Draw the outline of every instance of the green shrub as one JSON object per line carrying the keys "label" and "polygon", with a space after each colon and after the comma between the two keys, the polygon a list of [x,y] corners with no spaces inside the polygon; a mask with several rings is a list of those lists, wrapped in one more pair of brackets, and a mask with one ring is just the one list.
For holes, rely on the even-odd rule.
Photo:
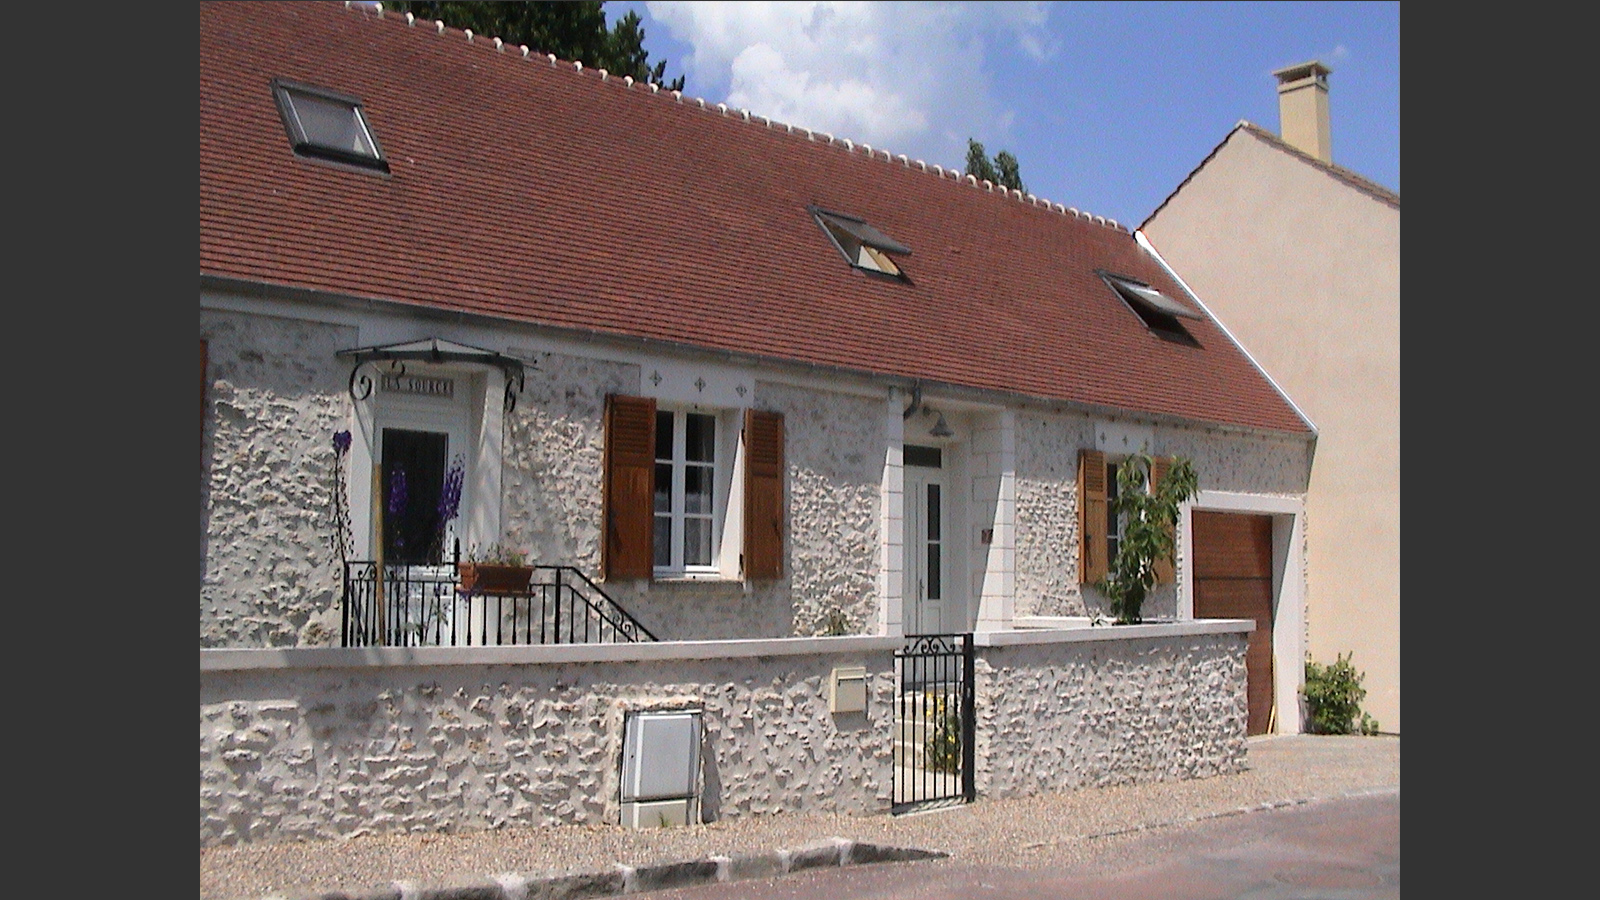
{"label": "green shrub", "polygon": [[961,739],[962,731],[958,703],[947,703],[945,695],[929,693],[932,708],[929,717],[929,733],[924,742],[926,768],[932,771],[955,774],[960,768],[962,754]]}
{"label": "green shrub", "polygon": [[1368,692],[1360,685],[1366,674],[1356,670],[1351,661],[1352,654],[1336,655],[1336,661],[1330,665],[1324,666],[1308,658],[1305,664],[1305,683],[1300,692],[1307,700],[1309,718],[1307,729],[1312,734],[1356,734],[1371,735],[1379,732],[1379,723],[1361,710],[1359,705]]}

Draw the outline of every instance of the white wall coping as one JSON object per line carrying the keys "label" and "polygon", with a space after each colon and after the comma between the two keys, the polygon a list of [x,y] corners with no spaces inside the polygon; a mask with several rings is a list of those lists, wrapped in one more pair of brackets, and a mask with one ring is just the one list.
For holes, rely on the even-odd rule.
{"label": "white wall coping", "polygon": [[513,665],[681,660],[706,660],[782,656],[891,652],[903,646],[904,638],[876,636],[839,636],[771,639],[746,639],[699,641],[670,641],[606,644],[570,644],[462,647],[263,648],[259,649],[204,648],[200,650],[200,672],[244,670],[326,668],[372,668],[414,666]]}
{"label": "white wall coping", "polygon": [[[510,665],[736,659],[741,658],[893,652],[901,648],[907,639],[896,636],[841,636],[767,639],[466,647],[267,648],[201,648],[200,672],[284,669]],[[978,632],[974,636],[975,647],[992,647],[1117,640],[1252,631],[1256,623],[1246,619],[1205,619],[1091,627],[1086,620],[1073,617],[1030,617],[1017,620],[1030,626],[1023,630]]]}
{"label": "white wall coping", "polygon": [[1247,619],[1199,619],[1151,622],[1129,625],[1113,625],[1091,626],[1085,617],[1018,617],[1017,624],[1024,627],[1020,630],[981,632],[975,633],[974,642],[978,647],[999,647],[1093,641],[1106,641],[1226,633],[1248,633],[1255,629],[1255,621]]}

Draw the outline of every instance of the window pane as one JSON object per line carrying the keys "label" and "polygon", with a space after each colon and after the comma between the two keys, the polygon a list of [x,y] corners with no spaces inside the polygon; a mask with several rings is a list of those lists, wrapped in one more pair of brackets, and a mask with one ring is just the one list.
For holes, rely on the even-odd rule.
{"label": "window pane", "polygon": [[936,541],[941,539],[940,528],[941,515],[940,510],[940,486],[936,484],[928,484],[927,489],[928,504],[927,525],[928,539]]}
{"label": "window pane", "polygon": [[673,413],[664,411],[658,411],[656,424],[655,455],[657,460],[671,460],[673,453]]}
{"label": "window pane", "polygon": [[653,549],[653,564],[657,567],[667,567],[671,565],[671,532],[672,520],[670,516],[657,515],[654,520]]}
{"label": "window pane", "polygon": [[711,462],[714,458],[714,441],[715,421],[712,415],[690,413],[686,415],[686,460],[696,462]]}
{"label": "window pane", "polygon": [[931,600],[937,600],[942,599],[941,570],[941,546],[936,543],[930,543],[927,547],[928,566],[927,573],[927,597]]}
{"label": "window pane", "polygon": [[672,466],[667,463],[657,463],[655,467],[654,502],[654,511],[658,513],[669,513],[671,509],[671,494]]}
{"label": "window pane", "polygon": [[684,523],[684,565],[709,565],[711,561],[711,520],[704,518],[685,518]]}
{"label": "window pane", "polygon": [[346,103],[302,93],[293,93],[293,108],[302,130],[311,143],[373,157],[377,155],[355,109]]}
{"label": "window pane", "polygon": [[684,512],[690,514],[709,514],[712,510],[712,468],[707,466],[697,466],[691,465],[685,467],[685,487]]}

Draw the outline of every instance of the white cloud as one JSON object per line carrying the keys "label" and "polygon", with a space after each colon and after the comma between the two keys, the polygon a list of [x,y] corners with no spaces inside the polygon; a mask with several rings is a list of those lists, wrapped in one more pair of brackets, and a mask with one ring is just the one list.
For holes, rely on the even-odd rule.
{"label": "white cloud", "polygon": [[1043,3],[802,2],[650,2],[645,5],[656,24],[692,49],[679,63],[686,73],[688,91],[778,121],[946,165],[964,162],[966,136],[1002,145],[1014,113],[993,93],[985,62],[988,49],[1041,62],[1050,58],[1058,43],[1049,32]]}

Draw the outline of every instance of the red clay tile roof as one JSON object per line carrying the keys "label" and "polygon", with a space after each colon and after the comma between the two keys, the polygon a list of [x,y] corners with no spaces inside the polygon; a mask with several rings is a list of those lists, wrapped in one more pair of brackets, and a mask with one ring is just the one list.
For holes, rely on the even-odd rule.
{"label": "red clay tile roof", "polygon": [[[678,343],[758,357],[1260,429],[1308,434],[1308,424],[1210,319],[1184,320],[1200,348],[1155,337],[1094,271],[1099,268],[1145,281],[1169,296],[1192,300],[1130,233],[1099,220],[968,185],[962,180],[784,126],[581,68],[436,25],[329,3],[202,2],[200,16],[200,273],[615,335]],[[388,177],[294,157],[268,83],[274,76],[358,96],[393,170]],[[811,204],[860,217],[914,251],[901,261],[911,283],[865,274],[846,265],[806,209]]]}

